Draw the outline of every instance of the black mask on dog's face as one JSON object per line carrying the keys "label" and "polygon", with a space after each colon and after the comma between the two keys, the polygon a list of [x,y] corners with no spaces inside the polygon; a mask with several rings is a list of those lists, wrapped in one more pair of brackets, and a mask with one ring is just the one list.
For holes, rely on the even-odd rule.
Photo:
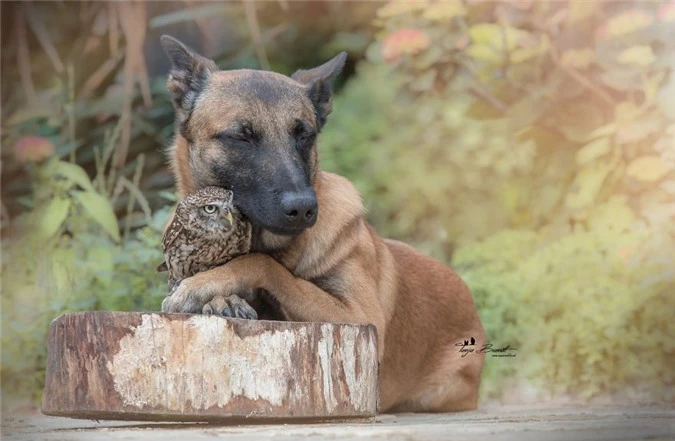
{"label": "black mask on dog's face", "polygon": [[174,38],[162,37],[162,43],[173,64],[167,87],[174,97],[178,132],[189,144],[189,172],[196,187],[215,185],[231,189],[234,193],[234,202],[253,225],[278,235],[297,235],[316,222],[319,207],[312,183],[318,170],[316,137],[331,110],[332,84],[343,68],[347,54],[343,53],[315,69],[297,71],[291,78],[272,72],[249,70],[218,71],[214,63],[192,52]]}

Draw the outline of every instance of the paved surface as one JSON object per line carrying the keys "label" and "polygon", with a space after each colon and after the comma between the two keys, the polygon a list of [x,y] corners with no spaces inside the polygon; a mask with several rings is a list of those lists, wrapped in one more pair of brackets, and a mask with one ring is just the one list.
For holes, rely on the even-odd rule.
{"label": "paved surface", "polygon": [[488,407],[478,411],[453,414],[416,414],[382,415],[369,422],[295,425],[219,426],[200,424],[179,424],[145,423],[76,420],[44,416],[38,413],[11,415],[3,415],[2,428],[2,440],[32,441],[53,440],[66,441],[133,440],[190,441],[211,440],[218,438],[239,441],[267,440],[338,440],[359,439],[404,440],[409,441],[434,440],[473,441],[489,439],[510,441],[605,440],[675,440],[675,407],[550,407],[541,406],[520,406]]}

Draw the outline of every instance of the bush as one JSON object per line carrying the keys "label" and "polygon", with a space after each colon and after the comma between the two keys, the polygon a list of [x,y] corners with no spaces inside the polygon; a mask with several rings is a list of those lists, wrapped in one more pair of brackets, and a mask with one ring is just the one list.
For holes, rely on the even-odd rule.
{"label": "bush", "polygon": [[665,338],[674,331],[668,312],[675,306],[675,221],[675,115],[672,98],[675,76],[672,65],[674,4],[561,1],[557,2],[488,2],[388,3],[378,13],[379,38],[369,50],[369,61],[336,101],[334,114],[321,141],[325,165],[353,179],[362,191],[373,223],[383,233],[412,242],[420,249],[455,265],[472,289],[491,341],[520,349],[516,360],[487,359],[483,396],[517,399],[512,385],[536,384],[539,397],[572,395],[590,398],[605,394],[621,394],[629,398],[672,399],[674,345]]}
{"label": "bush", "polygon": [[34,190],[34,208],[14,219],[3,238],[2,355],[3,399],[15,405],[31,404],[39,396],[43,385],[46,359],[46,337],[50,321],[65,312],[100,309],[119,310],[157,310],[166,291],[166,280],[155,271],[163,257],[160,247],[162,231],[169,215],[169,208],[158,210],[144,227],[120,238],[117,221],[108,198],[96,190],[84,171],[79,166],[52,157],[32,165]]}

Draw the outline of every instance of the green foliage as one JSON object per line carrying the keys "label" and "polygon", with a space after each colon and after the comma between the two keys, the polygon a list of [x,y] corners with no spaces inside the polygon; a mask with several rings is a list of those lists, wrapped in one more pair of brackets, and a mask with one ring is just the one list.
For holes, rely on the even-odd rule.
{"label": "green foliage", "polygon": [[[19,38],[3,52],[2,356],[3,398],[39,396],[45,360],[44,340],[50,320],[64,312],[89,309],[156,310],[167,287],[154,269],[161,260],[160,236],[168,215],[171,182],[158,147],[167,145],[172,135],[172,111],[163,76],[152,80],[145,71],[124,70],[129,55],[134,66],[144,66],[142,24],[118,21],[146,16],[150,30],[220,14],[231,26],[235,42],[214,57],[225,67],[258,67],[266,63],[282,73],[313,65],[346,48],[353,59],[363,52],[374,30],[368,25],[373,7],[378,9],[375,25],[378,35],[353,78],[335,99],[333,112],[319,142],[322,167],[349,177],[362,192],[372,222],[382,235],[399,238],[456,267],[472,288],[491,342],[518,348],[517,359],[487,359],[482,392],[487,397],[516,398],[523,385],[535,384],[541,396],[575,395],[590,398],[608,393],[647,399],[673,399],[675,352],[672,319],[675,285],[675,84],[673,3],[599,2],[570,0],[553,2],[403,1],[365,5],[273,3],[246,15],[242,5],[203,5],[160,11],[142,5],[131,15],[126,4],[37,4],[11,13],[29,36],[38,33],[49,38]],[[200,31],[209,34],[209,23],[200,22]],[[260,40],[249,38],[259,26]],[[18,56],[23,46],[31,60]]]}
{"label": "green foliage", "polygon": [[[18,30],[12,44],[2,48],[2,201],[0,208],[2,219],[2,357],[3,399],[30,401],[41,390],[45,358],[45,338],[50,321],[61,313],[86,309],[157,310],[166,291],[165,280],[154,271],[161,260],[161,232],[168,217],[167,203],[174,203],[173,182],[161,150],[170,143],[174,132],[173,109],[165,84],[169,64],[158,42],[162,32],[174,33],[226,69],[267,67],[285,73],[319,64],[344,49],[357,59],[370,42],[373,30],[369,24],[378,4],[358,4],[348,10],[337,4],[271,2],[266,4],[115,3],[37,3],[32,5],[4,2],[1,9]],[[350,75],[351,63],[344,74]]]}
{"label": "green foliage", "polygon": [[6,229],[2,244],[3,265],[2,328],[2,355],[3,399],[12,398],[13,404],[28,404],[41,392],[46,356],[45,338],[50,321],[62,313],[93,309],[126,310],[156,310],[166,292],[165,280],[156,271],[157,264],[163,260],[160,245],[162,232],[169,215],[169,207],[157,211],[145,226],[121,238],[117,221],[109,197],[98,192],[84,170],[76,165],[52,157],[40,163],[28,164],[34,189],[30,210],[16,217]]}
{"label": "green foliage", "polygon": [[414,243],[420,249],[455,265],[474,292],[491,342],[519,348],[517,360],[487,359],[483,396],[517,400],[519,386],[535,383],[540,396],[579,396],[590,398],[608,393],[643,399],[674,399],[672,392],[675,352],[667,336],[674,334],[669,314],[674,310],[675,272],[675,123],[671,101],[675,76],[672,4],[633,2],[388,2],[378,12],[379,39],[368,49],[369,60],[335,103],[335,110],[321,140],[324,166],[350,177],[362,191],[372,221],[380,232]]}

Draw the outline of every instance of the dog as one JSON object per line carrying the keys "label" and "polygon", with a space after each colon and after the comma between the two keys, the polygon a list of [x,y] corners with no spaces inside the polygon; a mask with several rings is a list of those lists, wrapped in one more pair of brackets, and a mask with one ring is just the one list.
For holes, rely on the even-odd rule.
{"label": "dog", "polygon": [[227,296],[267,291],[287,319],[301,321],[375,324],[378,336],[380,412],[438,412],[476,409],[484,355],[474,353],[464,358],[455,345],[473,336],[478,344],[485,344],[485,333],[468,287],[452,269],[400,242],[382,239],[366,221],[360,194],[346,178],[319,169],[316,139],[332,109],[333,82],[343,69],[347,54],[343,52],[321,66],[296,72],[290,77],[274,72],[243,69],[220,71],[212,61],[199,55],[172,37],[164,36],[160,40],[172,64],[167,85],[175,106],[176,138],[168,153],[180,197],[206,186],[215,185],[233,190],[235,204],[253,225],[252,253],[180,281],[162,303],[163,312],[201,313],[205,308],[217,311]]}

